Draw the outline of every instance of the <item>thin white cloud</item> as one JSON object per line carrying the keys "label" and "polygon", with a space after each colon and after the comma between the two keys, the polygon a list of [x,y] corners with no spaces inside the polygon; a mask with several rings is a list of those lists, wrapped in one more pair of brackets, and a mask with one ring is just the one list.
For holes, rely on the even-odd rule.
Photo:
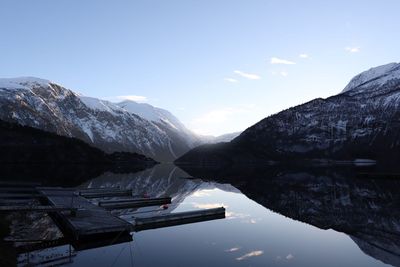
{"label": "thin white cloud", "polygon": [[250,215],[248,214],[238,213],[230,211],[227,211],[226,214],[225,213],[227,219],[242,219],[250,217]]}
{"label": "thin white cloud", "polygon": [[235,247],[225,250],[225,252],[234,252],[239,250],[241,248],[239,247]]}
{"label": "thin white cloud", "polygon": [[211,195],[204,190],[200,190],[195,192],[191,195],[194,197],[200,197],[209,196]]}
{"label": "thin white cloud", "polygon": [[304,53],[303,53],[299,55],[299,57],[305,59],[309,58],[309,55]]}
{"label": "thin white cloud", "polygon": [[278,71],[280,72],[274,71],[272,71],[271,74],[277,76],[275,75],[279,75],[285,77],[289,75],[288,72],[284,71]]}
{"label": "thin white cloud", "polygon": [[253,251],[246,254],[240,257],[236,258],[236,260],[241,261],[248,258],[252,257],[261,256],[264,252],[261,250],[255,250],[257,251]]}
{"label": "thin white cloud", "polygon": [[291,260],[295,257],[291,254],[288,254],[286,257],[287,260]]}
{"label": "thin white cloud", "polygon": [[195,208],[204,209],[209,209],[223,207],[227,208],[229,206],[222,204],[224,203],[193,203],[193,205]]}
{"label": "thin white cloud", "polygon": [[272,57],[270,60],[270,63],[273,64],[277,64],[292,65],[296,64],[295,62],[284,59],[281,59],[276,57]]}
{"label": "thin white cloud", "polygon": [[260,76],[256,74],[248,73],[238,70],[235,70],[234,73],[242,77],[252,80],[258,80],[262,78]]}
{"label": "thin white cloud", "polygon": [[137,102],[146,102],[148,101],[147,97],[143,96],[133,95],[125,95],[123,96],[116,96],[115,98],[119,100],[129,100]]}
{"label": "thin white cloud", "polygon": [[360,52],[360,47],[351,47],[349,46],[345,48],[345,50],[351,53],[355,53]]}
{"label": "thin white cloud", "polygon": [[238,81],[238,80],[231,78],[225,78],[224,80],[231,83],[237,83]]}

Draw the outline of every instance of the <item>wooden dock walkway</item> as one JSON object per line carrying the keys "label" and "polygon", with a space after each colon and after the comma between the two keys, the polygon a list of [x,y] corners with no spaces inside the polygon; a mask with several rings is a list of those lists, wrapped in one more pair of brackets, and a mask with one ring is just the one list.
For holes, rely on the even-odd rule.
{"label": "wooden dock walkway", "polygon": [[[0,187],[0,212],[47,212],[61,229],[67,239],[73,240],[74,246],[83,249],[93,246],[101,246],[114,242],[125,242],[132,239],[131,232],[204,221],[225,218],[225,208],[220,208],[158,215],[142,218],[135,216],[132,223],[124,220],[111,213],[111,210],[120,209],[136,208],[150,206],[159,206],[171,203],[171,197],[151,198],[135,198],[132,194],[132,190],[112,189],[105,188],[85,189],[50,187],[43,187],[25,188],[12,185]],[[111,200],[104,200],[109,197],[116,198]],[[88,199],[97,199],[92,202]]]}
{"label": "wooden dock walkway", "polygon": [[132,196],[132,190],[116,190],[112,189],[114,190],[98,190],[94,191],[90,190],[81,190],[79,193],[80,196],[87,198],[96,198],[111,197],[128,196]]}
{"label": "wooden dock walkway", "polygon": [[135,218],[134,229],[136,231],[166,227],[177,225],[181,225],[191,223],[225,218],[225,208],[220,207],[217,208],[201,210],[184,212],[174,213],[169,214],[150,217],[142,218]]}
{"label": "wooden dock walkway", "polygon": [[134,199],[135,198],[128,199],[112,200],[104,201],[100,201],[98,202],[99,206],[104,208],[107,209],[118,209],[135,208],[151,206],[158,206],[171,203],[171,198],[169,197],[165,197],[167,198],[154,198]]}
{"label": "wooden dock walkway", "polygon": [[45,206],[43,205],[15,205],[11,206],[0,206],[0,213],[3,212],[30,212],[34,211],[39,212],[54,212],[63,211],[76,212],[77,208],[70,207],[64,206],[58,205],[60,206],[50,205]]}
{"label": "wooden dock walkway", "polygon": [[77,209],[76,214],[72,214],[68,212],[63,212],[63,211],[52,214],[55,219],[60,224],[73,235],[75,239],[83,239],[92,236],[92,235],[103,234],[130,233],[132,229],[132,225],[128,222],[113,215],[108,211],[100,207],[93,204],[86,199],[73,192],[67,191],[47,190],[43,190],[39,192],[48,199],[49,204],[57,206],[64,205]]}
{"label": "wooden dock walkway", "polygon": [[35,193],[30,194],[24,193],[0,193],[0,199],[8,199],[6,200],[13,199],[34,199],[39,197],[42,195]]}

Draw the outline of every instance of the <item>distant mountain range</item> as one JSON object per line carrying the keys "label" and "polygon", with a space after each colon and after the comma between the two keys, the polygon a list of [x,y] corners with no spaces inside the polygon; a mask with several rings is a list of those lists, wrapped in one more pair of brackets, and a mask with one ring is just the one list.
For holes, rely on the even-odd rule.
{"label": "distant mountain range", "polygon": [[354,77],[342,92],[337,95],[325,99],[319,98],[298,106],[291,108],[270,116],[252,126],[228,143],[200,146],[192,150],[177,160],[178,163],[224,164],[247,163],[296,159],[335,159],[339,160],[372,159],[384,161],[400,159],[400,64],[392,63],[368,70]]}
{"label": "distant mountain range", "polygon": [[0,79],[0,120],[32,127],[64,136],[77,138],[108,153],[120,151],[139,153],[163,162],[170,162],[180,157],[176,162],[181,163],[222,164],[249,163],[298,159],[325,159],[348,160],[358,159],[391,160],[400,158],[400,64],[392,63],[368,70],[354,77],[342,92],[326,99],[318,98],[306,103],[269,116],[241,133],[234,133],[218,137],[200,136],[190,131],[169,111],[145,104],[128,101],[116,103],[80,95],[55,83],[45,80],[31,77],[8,79]]}
{"label": "distant mountain range", "polygon": [[215,136],[207,135],[200,136],[201,139],[203,144],[213,144],[220,143],[229,142],[241,134],[241,132],[234,132],[232,133],[224,134],[219,136]]}
{"label": "distant mountain range", "polygon": [[22,78],[0,79],[0,119],[24,125],[55,133],[59,135],[77,138],[106,152],[113,152],[120,151],[140,153],[160,161],[172,161],[186,152],[198,145],[207,142],[214,142],[212,138],[204,138],[193,133],[189,130],[173,115],[169,111],[144,104],[131,101],[124,101],[118,104],[95,98],[80,95],[53,82],[42,79],[29,77]]}

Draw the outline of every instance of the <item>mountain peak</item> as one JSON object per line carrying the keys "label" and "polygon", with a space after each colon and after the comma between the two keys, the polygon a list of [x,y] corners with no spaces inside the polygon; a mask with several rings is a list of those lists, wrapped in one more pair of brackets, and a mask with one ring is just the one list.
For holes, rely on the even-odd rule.
{"label": "mountain peak", "polygon": [[178,119],[173,116],[170,112],[164,109],[158,108],[146,103],[140,103],[130,100],[125,100],[123,101],[116,104],[116,105],[128,111],[129,112],[136,114],[141,117],[147,120],[155,122],[170,121],[174,123],[178,121]]}
{"label": "mountain peak", "polygon": [[31,77],[26,77],[6,78],[0,78],[0,88],[19,89],[30,89],[34,86],[43,86],[41,87],[47,86],[52,82],[48,80],[35,77]]}
{"label": "mountain peak", "polygon": [[351,90],[364,88],[368,87],[376,87],[381,85],[393,79],[400,79],[400,63],[391,63],[375,67],[361,73],[354,77],[344,89],[341,93],[347,92]]}

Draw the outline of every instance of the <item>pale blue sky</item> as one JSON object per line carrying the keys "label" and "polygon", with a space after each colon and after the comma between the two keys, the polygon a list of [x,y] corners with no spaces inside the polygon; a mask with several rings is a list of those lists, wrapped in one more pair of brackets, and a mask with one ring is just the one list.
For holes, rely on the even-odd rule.
{"label": "pale blue sky", "polygon": [[[340,92],[353,75],[374,66],[399,61],[400,55],[400,0],[369,1],[365,0],[344,1],[226,0],[135,0],[120,1],[80,0],[0,0],[0,77],[33,76],[49,79],[86,95],[114,100],[119,96],[143,96],[148,103],[170,110],[190,128],[200,133],[219,134],[242,130],[268,115],[318,97],[326,97]],[[297,63],[293,64],[270,64],[275,63]]]}

